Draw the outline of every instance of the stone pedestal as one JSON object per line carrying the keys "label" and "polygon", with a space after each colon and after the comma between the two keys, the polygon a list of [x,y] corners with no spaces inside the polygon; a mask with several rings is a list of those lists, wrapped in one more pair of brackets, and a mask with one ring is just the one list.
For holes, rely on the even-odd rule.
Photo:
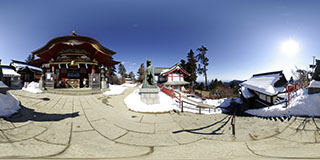
{"label": "stone pedestal", "polygon": [[102,80],[101,83],[101,89],[103,89],[107,88],[107,85],[105,80]]}
{"label": "stone pedestal", "polygon": [[160,92],[159,88],[141,88],[139,91],[141,101],[147,104],[147,105],[158,104],[160,103],[159,96],[159,90]]}

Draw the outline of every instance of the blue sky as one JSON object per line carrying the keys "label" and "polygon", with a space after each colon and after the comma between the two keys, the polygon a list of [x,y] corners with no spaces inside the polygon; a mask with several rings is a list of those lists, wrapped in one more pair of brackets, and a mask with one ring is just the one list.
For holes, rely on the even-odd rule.
{"label": "blue sky", "polygon": [[[6,1],[2,0],[0,4],[0,57],[4,64],[8,64],[11,59],[24,60],[29,53],[41,47],[50,40],[58,36],[70,35],[73,29],[77,34],[95,38],[104,46],[117,52],[115,59],[123,62],[127,70],[136,73],[140,64],[151,58],[154,66],[171,66],[186,58],[188,51],[204,45],[209,49],[208,54],[209,61],[208,74],[209,80],[216,78],[224,80],[241,79],[249,79],[252,74],[266,71],[285,70],[286,76],[290,76],[291,71],[295,66],[305,69],[312,60],[312,56],[320,57],[320,1],[314,0],[297,1],[291,0],[200,0],[94,0],[87,1],[63,0],[30,0],[26,1],[10,0]],[[280,43],[292,38],[300,44],[300,52],[296,54],[284,54],[279,51]]]}

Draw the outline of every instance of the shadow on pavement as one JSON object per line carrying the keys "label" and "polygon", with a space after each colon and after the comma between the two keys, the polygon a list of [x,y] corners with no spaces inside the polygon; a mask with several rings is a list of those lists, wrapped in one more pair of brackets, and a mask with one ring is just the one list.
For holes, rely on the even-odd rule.
{"label": "shadow on pavement", "polygon": [[18,96],[31,99],[37,99],[45,101],[49,101],[51,99],[46,97],[42,98],[38,98],[26,96],[24,95],[16,94],[14,95]]}
{"label": "shadow on pavement", "polygon": [[15,114],[8,118],[4,118],[8,121],[13,122],[18,122],[35,121],[39,121],[37,122],[46,121],[59,121],[68,118],[73,118],[79,116],[79,112],[70,113],[64,114],[51,114],[47,113],[35,112],[34,109],[27,108],[23,106],[21,106],[21,109]]}
{"label": "shadow on pavement", "polygon": [[[180,133],[182,132],[186,132],[194,134],[209,135],[220,135],[223,133],[218,133],[218,131],[220,131],[230,120],[232,116],[228,115],[226,116],[220,120],[214,123],[207,126],[202,127],[193,129],[188,129],[180,130],[172,132],[174,134]],[[211,132],[207,133],[209,132],[198,132],[201,130],[208,128],[213,127],[221,123],[222,123],[221,126],[220,126],[216,129]],[[223,122],[226,118],[227,120],[224,122]]]}

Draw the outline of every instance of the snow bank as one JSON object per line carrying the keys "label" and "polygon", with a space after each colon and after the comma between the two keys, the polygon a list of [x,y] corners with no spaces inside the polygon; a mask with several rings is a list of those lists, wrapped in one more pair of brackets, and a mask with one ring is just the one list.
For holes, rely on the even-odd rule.
{"label": "snow bank", "polygon": [[203,102],[203,99],[194,95],[189,94],[185,95],[187,96],[187,98],[193,101],[198,102]]}
{"label": "snow bank", "polygon": [[159,93],[160,103],[160,104],[147,105],[140,100],[139,89],[138,89],[134,91],[124,99],[125,104],[126,104],[129,109],[138,112],[167,112],[175,109],[178,110],[180,110],[179,109],[174,101],[168,96],[162,92]]}
{"label": "snow bank", "polygon": [[[147,105],[140,100],[139,90],[137,89],[129,95],[124,99],[124,103],[126,104],[129,109],[138,112],[148,112],[153,113],[166,112],[170,111],[175,110],[181,111],[181,108],[179,107],[179,103],[174,100],[169,96],[162,92],[159,93],[160,103],[160,104]],[[196,106],[197,104],[187,99],[183,98],[181,99],[195,105],[189,105],[191,104],[184,103],[184,112],[186,112],[199,113],[199,109]],[[203,109],[200,113],[207,114],[213,114],[222,113],[222,110],[219,108],[215,109],[210,109],[210,113],[208,109]]]}
{"label": "snow bank", "polygon": [[8,117],[15,113],[20,109],[19,102],[13,95],[8,92],[7,91],[7,95],[3,94],[0,93],[0,117]]}
{"label": "snow bank", "polygon": [[124,83],[126,84],[122,84],[122,86],[127,87],[134,87],[138,85],[136,83],[130,84],[132,83]]}
{"label": "snow bank", "polygon": [[7,88],[9,86],[5,85],[1,80],[0,82],[0,88]]}
{"label": "snow bank", "polygon": [[109,85],[109,88],[110,90],[103,93],[103,94],[107,96],[110,95],[118,95],[123,93],[127,88],[127,87],[120,85]]}
{"label": "snow bank", "polygon": [[118,85],[109,85],[109,88],[110,90],[103,93],[103,94],[107,96],[112,95],[117,95],[121,94],[129,87],[134,87],[138,84],[132,84],[124,83],[126,84]]}
{"label": "snow bank", "polygon": [[241,104],[243,103],[241,99],[239,98],[223,98],[221,99],[208,99],[203,102],[203,103],[208,105],[213,106],[224,108],[226,108],[230,106],[231,102],[233,102]]}
{"label": "snow bank", "polygon": [[296,96],[287,107],[285,107],[285,103],[272,106],[268,108],[254,109],[253,109],[245,111],[249,114],[263,117],[284,116],[293,116],[291,115],[298,116],[320,116],[320,93],[316,94],[308,94],[308,90],[306,89],[301,89],[297,91]]}
{"label": "snow bank", "polygon": [[28,84],[27,87],[25,86],[21,89],[28,92],[39,94],[37,93],[42,93],[44,92],[40,89],[39,88],[39,83],[36,82],[32,82]]}

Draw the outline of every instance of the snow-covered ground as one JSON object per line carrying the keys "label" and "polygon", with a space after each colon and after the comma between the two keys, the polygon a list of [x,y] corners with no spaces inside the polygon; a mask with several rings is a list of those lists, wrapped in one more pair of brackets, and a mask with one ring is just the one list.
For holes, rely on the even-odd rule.
{"label": "snow-covered ground", "polygon": [[229,107],[232,101],[236,103],[242,104],[243,103],[241,99],[239,98],[224,98],[220,99],[206,99],[203,103],[211,106],[215,106],[217,107],[224,108]]}
{"label": "snow-covered ground", "polygon": [[8,117],[15,113],[20,109],[19,102],[13,95],[8,92],[6,93],[8,94],[1,94],[0,92],[0,117]]}
{"label": "snow-covered ground", "polygon": [[314,94],[308,94],[308,90],[306,89],[301,89],[297,91],[295,98],[293,98],[288,106],[286,108],[285,103],[284,103],[272,106],[268,108],[255,109],[247,110],[246,113],[253,115],[264,117],[287,116],[293,116],[291,115],[298,116],[313,116],[317,117],[320,116],[320,93]]}
{"label": "snow-covered ground", "polygon": [[39,88],[39,83],[35,82],[32,82],[30,83],[26,86],[25,86],[21,89],[28,92],[39,94],[37,93],[42,93],[44,92],[40,89]]}
{"label": "snow-covered ground", "polygon": [[[138,112],[148,112],[153,113],[166,112],[170,111],[175,110],[181,111],[181,109],[178,102],[174,99],[162,92],[159,93],[160,103],[160,104],[147,105],[140,100],[139,90],[137,89],[126,97],[124,100],[125,103],[129,109]],[[199,109],[195,106],[198,104],[196,104],[191,101],[187,99],[183,98],[182,100],[188,102],[183,104],[184,106],[184,112],[186,112],[199,113]],[[206,109],[202,109],[201,113],[206,114],[213,114],[222,113],[221,109],[217,108],[217,109]],[[191,103],[195,105],[187,104]]]}
{"label": "snow-covered ground", "polygon": [[203,102],[204,99],[201,98],[191,94],[186,94],[184,95],[188,97],[188,99],[189,99],[196,102]]}
{"label": "snow-covered ground", "polygon": [[138,112],[166,112],[176,109],[174,110],[179,110],[179,109],[173,100],[168,96],[165,93],[161,92],[159,93],[160,103],[160,104],[147,105],[140,100],[139,89],[137,89],[127,96],[124,100],[125,103],[129,109]]}
{"label": "snow-covered ground", "polygon": [[118,85],[109,85],[109,88],[110,90],[103,93],[105,96],[113,95],[117,95],[121,94],[129,87],[134,87],[138,84],[130,84],[124,83],[126,84]]}

